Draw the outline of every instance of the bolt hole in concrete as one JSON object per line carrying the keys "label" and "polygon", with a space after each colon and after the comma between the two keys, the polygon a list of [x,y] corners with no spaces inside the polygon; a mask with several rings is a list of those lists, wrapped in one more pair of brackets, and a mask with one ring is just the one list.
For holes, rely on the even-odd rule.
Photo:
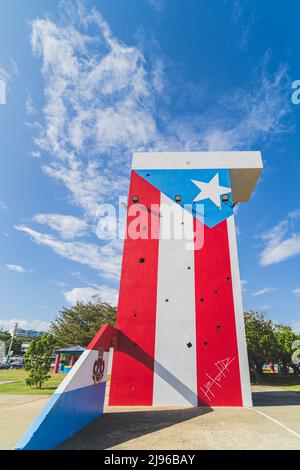
{"label": "bolt hole in concrete", "polygon": [[188,342],[187,345],[188,348],[191,348],[192,347],[192,343],[190,342]]}
{"label": "bolt hole in concrete", "polygon": [[165,302],[169,302],[169,299],[165,299]]}

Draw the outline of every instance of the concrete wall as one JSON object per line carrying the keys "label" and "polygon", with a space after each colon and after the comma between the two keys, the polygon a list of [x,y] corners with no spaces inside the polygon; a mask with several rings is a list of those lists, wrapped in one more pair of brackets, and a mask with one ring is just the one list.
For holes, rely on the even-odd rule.
{"label": "concrete wall", "polygon": [[[168,405],[251,406],[250,385],[244,327],[233,213],[230,170],[224,168],[220,170],[192,168],[187,169],[155,169],[139,168],[132,171],[128,205],[127,230],[134,220],[131,210],[134,204],[133,197],[138,196],[138,203],[148,209],[147,229],[155,233],[157,237],[132,239],[129,233],[124,245],[117,324],[120,334],[119,344],[113,358],[110,398],[110,405]],[[200,190],[193,184],[193,180],[209,183],[217,174],[222,187],[229,188],[229,199],[218,207],[211,200],[201,201],[204,205],[204,213],[196,214],[193,202]],[[168,222],[162,212],[164,206],[173,207],[177,213],[174,230],[184,227],[184,239],[177,239],[174,232],[169,239],[164,238],[165,226]],[[192,250],[186,249],[187,241],[191,242],[193,231],[201,237],[204,233],[204,243],[200,250],[195,244]],[[154,218],[151,204],[157,205],[160,215]],[[181,202],[176,202],[174,197],[181,194]]]}

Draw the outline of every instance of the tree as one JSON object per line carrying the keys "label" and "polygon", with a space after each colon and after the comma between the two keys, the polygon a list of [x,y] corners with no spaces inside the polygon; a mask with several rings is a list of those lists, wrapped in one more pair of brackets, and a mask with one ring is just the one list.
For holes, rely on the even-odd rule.
{"label": "tree", "polygon": [[53,354],[54,344],[55,344],[53,336],[49,334],[45,334],[41,338],[32,340],[26,352],[24,357],[25,369],[29,372],[29,376],[25,379],[28,386],[36,385],[36,388],[41,389],[44,382],[48,380],[51,376],[49,375]]}
{"label": "tree", "polygon": [[276,355],[276,341],[273,329],[273,325],[271,320],[266,320],[264,315],[260,312],[249,311],[245,313],[245,320],[246,336],[248,351],[250,370],[259,383],[263,377],[263,371],[262,367],[265,362],[274,359]]}
{"label": "tree", "polygon": [[114,326],[116,321],[116,307],[112,307],[108,303],[102,302],[100,298],[96,298],[91,301],[86,303],[82,302],[77,302],[76,305],[69,308],[65,307],[61,310],[58,318],[51,323],[50,330],[54,337],[57,345],[61,347],[79,345],[86,347],[97,333],[103,324],[107,323]]}
{"label": "tree", "polygon": [[295,340],[300,339],[300,337],[296,335],[293,331],[291,327],[281,324],[276,324],[274,328],[274,333],[276,341],[277,350],[276,351],[276,356],[277,354],[276,360],[282,363],[283,367],[284,373],[287,373],[287,366],[293,368],[295,374],[300,374],[300,369],[297,365],[292,362],[292,358],[293,352],[292,345]]}

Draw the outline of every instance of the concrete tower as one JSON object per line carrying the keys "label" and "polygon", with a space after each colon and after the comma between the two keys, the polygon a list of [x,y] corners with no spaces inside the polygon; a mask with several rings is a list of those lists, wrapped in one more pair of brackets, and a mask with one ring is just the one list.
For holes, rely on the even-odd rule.
{"label": "concrete tower", "polygon": [[127,236],[124,249],[117,322],[117,327],[121,334],[118,347],[114,354],[110,394],[110,405],[173,405],[252,406],[242,303],[233,208],[235,202],[248,201],[262,169],[260,152],[180,152],[175,153],[136,153],[133,157],[127,219]]}

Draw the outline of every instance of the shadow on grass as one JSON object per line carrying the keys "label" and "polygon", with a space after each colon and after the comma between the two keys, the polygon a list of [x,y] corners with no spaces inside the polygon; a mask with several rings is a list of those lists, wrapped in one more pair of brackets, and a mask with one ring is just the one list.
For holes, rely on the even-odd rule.
{"label": "shadow on grass", "polygon": [[106,412],[104,415],[94,421],[72,437],[57,447],[57,449],[64,450],[72,449],[93,450],[99,450],[106,449],[130,441],[135,438],[155,432],[208,413],[214,410],[208,407],[194,408],[161,410],[137,411]]}

